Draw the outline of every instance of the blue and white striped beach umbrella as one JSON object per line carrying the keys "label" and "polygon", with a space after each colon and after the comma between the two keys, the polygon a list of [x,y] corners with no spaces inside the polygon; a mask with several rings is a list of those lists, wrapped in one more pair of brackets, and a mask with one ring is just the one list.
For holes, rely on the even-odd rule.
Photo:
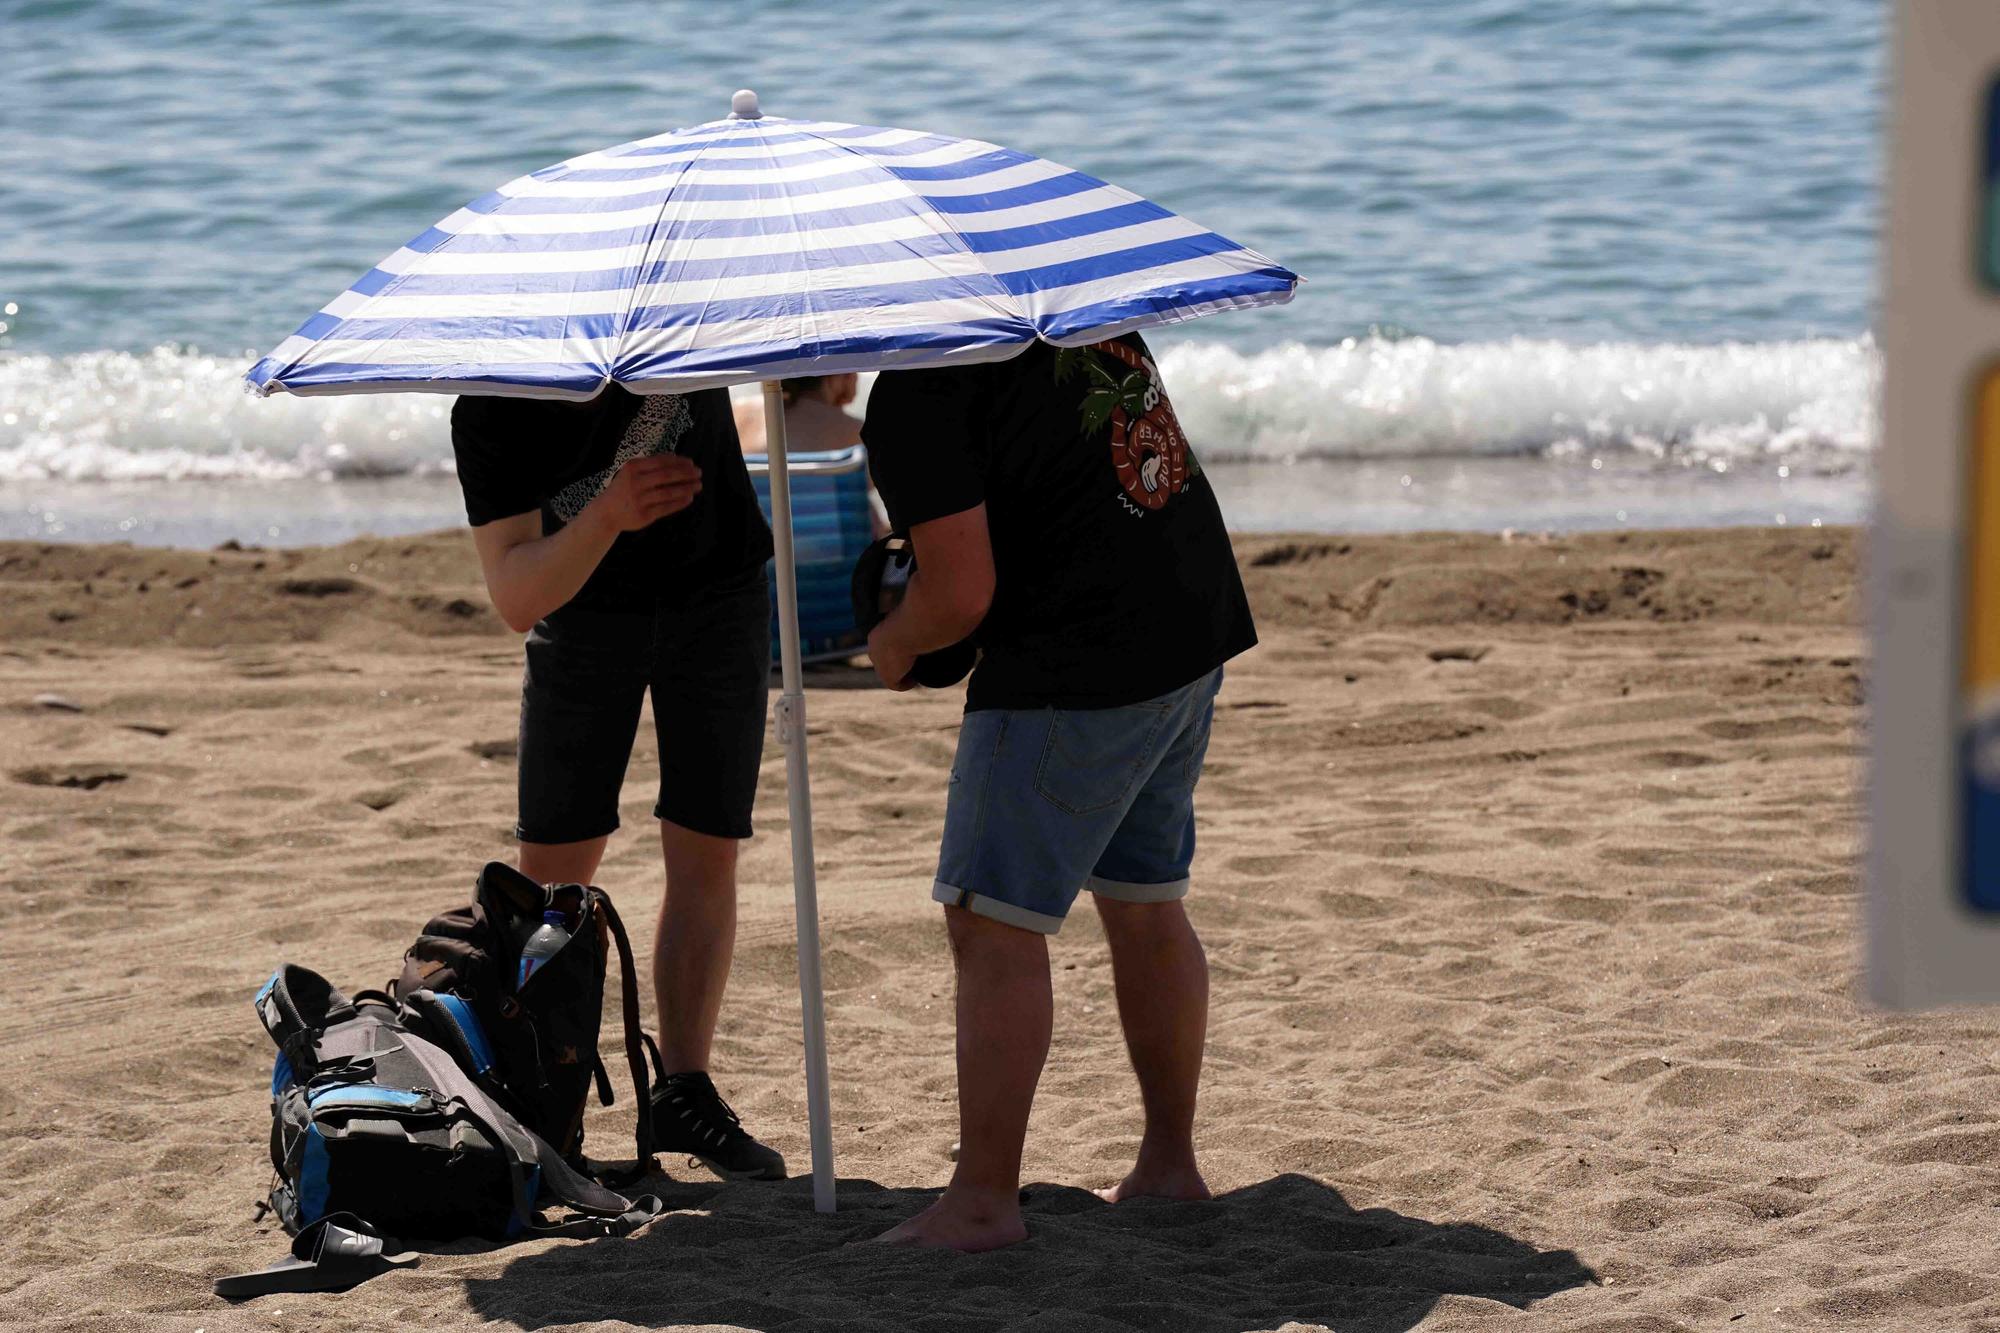
{"label": "blue and white striped beach umbrella", "polygon": [[583,155],[516,179],[442,220],[374,267],[248,372],[258,391],[305,394],[419,390],[587,398],[613,380],[641,392],[681,391],[777,377],[1004,359],[1035,339],[1071,346],[1227,309],[1286,302],[1299,278],[1271,260],[1122,189],[1052,162],[976,140],[832,122],[759,117],[753,97],[740,97],[733,117]]}
{"label": "blue and white striped beach umbrella", "polygon": [[783,688],[775,713],[785,746],[815,1207],[833,1210],[834,1180],[803,692],[781,377],[1007,359],[1036,339],[1070,347],[1222,310],[1286,302],[1300,279],[1271,260],[1095,177],[981,141],[831,122],[763,118],[750,91],[736,93],[731,118],[584,155],[517,179],[449,216],[382,261],[248,372],[260,393],[456,392],[589,399],[614,380],[640,392],[680,392],[763,379]]}

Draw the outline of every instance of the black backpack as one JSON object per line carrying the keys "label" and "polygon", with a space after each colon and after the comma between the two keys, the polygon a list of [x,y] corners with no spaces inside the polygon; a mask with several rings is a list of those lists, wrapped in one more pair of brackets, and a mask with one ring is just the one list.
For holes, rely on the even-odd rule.
{"label": "black backpack", "polygon": [[[658,1198],[628,1199],[582,1176],[552,1146],[494,1100],[453,1056],[412,1030],[395,1001],[379,991],[345,995],[309,969],[286,964],[256,995],[256,1009],[279,1050],[272,1079],[271,1157],[276,1173],[269,1201],[283,1227],[294,1235],[326,1219],[350,1213],[379,1233],[438,1238],[478,1235],[501,1241],[527,1235],[610,1235],[627,1233],[661,1213]],[[579,1215],[564,1223],[543,1223],[537,1209],[543,1200],[568,1206]]]}
{"label": "black backpack", "polygon": [[[573,884],[543,886],[505,863],[489,862],[479,874],[471,903],[434,917],[406,953],[402,973],[387,986],[414,1031],[449,1052],[488,1095],[584,1173],[619,1181],[636,1179],[654,1166],[650,1092],[661,1071],[657,1048],[640,1026],[639,993],[628,936],[609,896],[596,887]],[[637,1105],[635,1159],[629,1164],[595,1165],[583,1154],[583,1121],[588,1092],[594,1081],[601,1104],[612,1105],[614,1091],[597,1049],[609,952],[614,942],[619,950],[624,1045]],[[524,987],[516,984],[522,950],[549,910],[561,911],[573,926],[568,944],[535,970]]]}

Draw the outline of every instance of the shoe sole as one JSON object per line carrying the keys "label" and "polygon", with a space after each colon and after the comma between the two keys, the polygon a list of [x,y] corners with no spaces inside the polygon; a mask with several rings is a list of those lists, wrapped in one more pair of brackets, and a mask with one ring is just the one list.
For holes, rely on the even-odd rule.
{"label": "shoe sole", "polygon": [[744,1170],[732,1170],[707,1157],[697,1153],[689,1153],[688,1156],[701,1163],[704,1167],[725,1180],[758,1180],[781,1181],[789,1178],[781,1165],[774,1175],[768,1171],[756,1169]]}

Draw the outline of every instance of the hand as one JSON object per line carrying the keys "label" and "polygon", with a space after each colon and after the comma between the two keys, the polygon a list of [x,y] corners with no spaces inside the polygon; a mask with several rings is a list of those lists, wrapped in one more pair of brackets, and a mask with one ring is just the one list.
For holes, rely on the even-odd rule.
{"label": "hand", "polygon": [[589,506],[615,532],[636,531],[688,507],[703,488],[699,468],[687,458],[666,452],[627,461]]}
{"label": "hand", "polygon": [[884,686],[893,691],[902,692],[914,688],[915,683],[912,678],[915,662],[915,655],[904,651],[895,646],[890,636],[883,634],[886,621],[871,631],[868,641],[868,651],[876,673]]}

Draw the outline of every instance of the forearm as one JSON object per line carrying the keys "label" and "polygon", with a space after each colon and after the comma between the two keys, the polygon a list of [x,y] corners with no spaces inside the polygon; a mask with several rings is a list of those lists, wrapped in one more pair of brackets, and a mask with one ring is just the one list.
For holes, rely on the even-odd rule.
{"label": "forearm", "polygon": [[504,621],[522,632],[571,600],[589,578],[619,534],[594,502],[583,510],[574,521],[550,535],[510,547],[497,562],[488,579],[489,592]]}
{"label": "forearm", "polygon": [[960,643],[976,629],[984,616],[985,606],[941,593],[934,581],[928,581],[920,567],[910,578],[903,599],[885,619],[878,631],[887,643],[915,657]]}

